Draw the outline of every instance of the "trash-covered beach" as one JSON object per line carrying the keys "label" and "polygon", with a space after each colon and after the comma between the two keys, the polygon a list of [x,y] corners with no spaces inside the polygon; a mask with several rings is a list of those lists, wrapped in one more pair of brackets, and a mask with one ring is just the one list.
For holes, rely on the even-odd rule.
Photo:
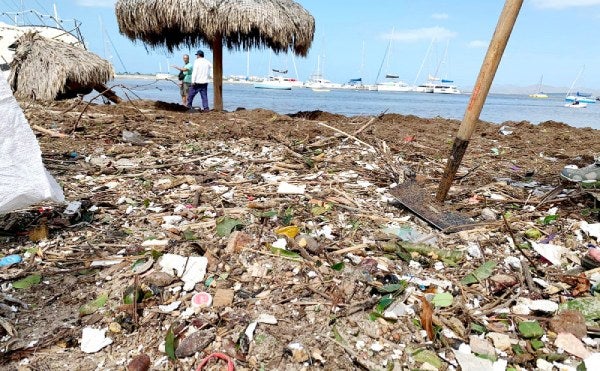
{"label": "trash-covered beach", "polygon": [[20,103],[41,144],[44,163],[64,189],[67,205],[44,204],[0,216],[0,256],[17,255],[22,261],[0,268],[0,361],[5,369],[34,370],[43,369],[166,370],[215,369],[262,370],[541,369],[575,369],[584,363],[590,371],[599,365],[600,300],[596,293],[600,270],[595,268],[600,235],[598,192],[560,179],[559,173],[566,164],[589,165],[598,151],[599,130],[575,129],[561,122],[478,124],[445,203],[425,205],[434,216],[455,213],[470,221],[441,231],[398,203],[394,187],[415,181],[422,194],[433,200],[460,121],[441,118],[430,119],[392,114],[351,118],[319,111],[282,115],[262,109],[189,114],[182,106],[144,101],[129,101],[114,107],[72,100],[48,104]]}

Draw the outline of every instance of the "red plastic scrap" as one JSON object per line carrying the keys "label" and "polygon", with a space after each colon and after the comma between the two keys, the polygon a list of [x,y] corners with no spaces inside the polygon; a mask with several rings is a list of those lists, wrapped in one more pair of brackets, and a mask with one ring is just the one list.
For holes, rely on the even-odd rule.
{"label": "red plastic scrap", "polygon": [[213,358],[215,358],[223,360],[227,362],[227,370],[230,371],[235,371],[235,367],[234,363],[230,357],[222,353],[213,353],[203,359],[197,368],[196,371],[202,371],[203,367]]}

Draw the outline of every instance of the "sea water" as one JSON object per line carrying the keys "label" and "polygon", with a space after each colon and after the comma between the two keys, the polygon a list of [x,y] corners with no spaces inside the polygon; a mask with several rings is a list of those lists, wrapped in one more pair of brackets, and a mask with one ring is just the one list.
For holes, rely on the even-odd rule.
{"label": "sea water", "polygon": [[[305,88],[295,88],[291,90],[279,90],[255,89],[252,84],[226,83],[223,86],[223,103],[225,111],[233,111],[239,108],[251,109],[260,108],[271,110],[281,114],[289,114],[304,111],[313,111],[317,110],[349,116],[363,116],[378,115],[384,112],[431,118],[438,117],[461,120],[470,98],[469,94],[458,95],[396,92],[384,92],[360,90],[333,90],[325,92],[318,92]],[[525,95],[503,94],[489,94],[487,98],[480,116],[481,120],[497,124],[525,121],[535,124],[547,121],[562,122],[574,127],[600,129],[600,102],[590,104],[585,108],[566,108],[563,94],[550,94],[548,99],[533,99]],[[179,87],[175,81],[166,80],[130,79],[118,79],[109,83],[121,97],[126,99],[126,95],[132,99],[148,99],[174,103],[180,103]],[[212,85],[209,85],[209,106],[213,107]],[[201,106],[199,94],[195,99],[194,106]]]}

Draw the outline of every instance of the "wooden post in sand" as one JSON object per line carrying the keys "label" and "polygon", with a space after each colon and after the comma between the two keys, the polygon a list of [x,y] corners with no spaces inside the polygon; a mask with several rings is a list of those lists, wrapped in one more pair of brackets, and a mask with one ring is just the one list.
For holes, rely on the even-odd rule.
{"label": "wooden post in sand", "polygon": [[479,74],[463,119],[454,142],[452,150],[450,155],[436,195],[436,200],[440,202],[444,201],[451,186],[453,180],[468,146],[470,139],[475,128],[502,56],[522,5],[523,0],[506,0],[495,31],[489,46]]}
{"label": "wooden post in sand", "polygon": [[223,111],[222,83],[223,79],[223,47],[222,42],[223,36],[221,33],[217,33],[217,34],[213,40],[212,46],[213,56],[213,71],[214,107],[214,111]]}

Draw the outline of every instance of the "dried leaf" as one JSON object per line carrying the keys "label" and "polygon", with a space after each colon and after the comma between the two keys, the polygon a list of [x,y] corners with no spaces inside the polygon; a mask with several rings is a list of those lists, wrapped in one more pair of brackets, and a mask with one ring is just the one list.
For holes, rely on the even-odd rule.
{"label": "dried leaf", "polygon": [[581,296],[588,293],[590,290],[591,285],[585,274],[586,273],[582,273],[578,276],[569,276],[565,275],[561,277],[561,281],[566,283],[572,286],[574,286],[572,290],[572,295],[575,297]]}
{"label": "dried leaf", "polygon": [[426,330],[429,340],[434,340],[435,335],[433,327],[433,309],[431,305],[427,299],[422,296],[417,297],[420,299],[422,303],[420,317],[422,327]]}
{"label": "dried leaf", "polygon": [[299,234],[299,227],[295,226],[288,226],[284,227],[276,228],[275,233],[278,235],[284,235],[288,237],[293,239],[294,238]]}

